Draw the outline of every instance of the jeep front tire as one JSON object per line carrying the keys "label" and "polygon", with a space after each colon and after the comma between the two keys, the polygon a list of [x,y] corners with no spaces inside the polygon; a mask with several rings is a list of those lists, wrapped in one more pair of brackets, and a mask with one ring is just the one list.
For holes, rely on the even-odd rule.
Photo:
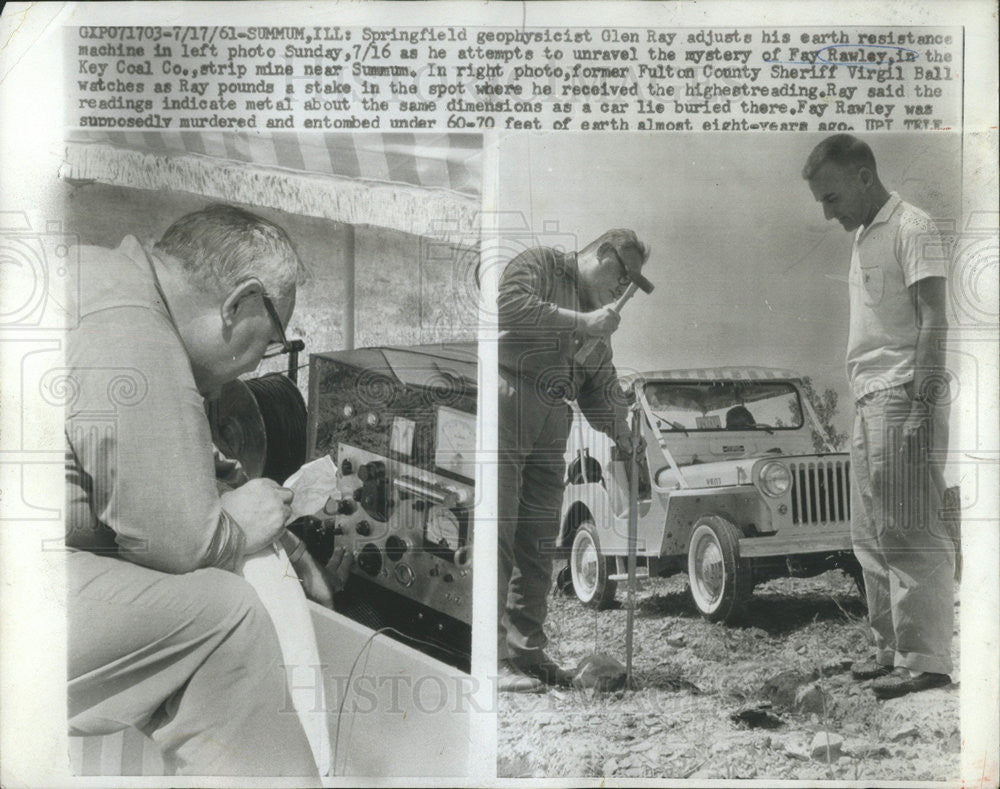
{"label": "jeep front tire", "polygon": [[739,548],[740,531],[731,523],[719,516],[704,516],[695,523],[689,543],[688,558],[689,592],[695,605],[703,617],[710,621],[730,623],[739,617],[752,593],[753,583],[752,571],[748,564],[740,561]]}
{"label": "jeep front tire", "polygon": [[608,579],[610,571],[614,564],[614,560],[601,554],[596,528],[591,520],[583,520],[574,535],[569,564],[573,588],[579,600],[587,606],[601,610],[610,607],[614,600],[616,589],[616,582]]}

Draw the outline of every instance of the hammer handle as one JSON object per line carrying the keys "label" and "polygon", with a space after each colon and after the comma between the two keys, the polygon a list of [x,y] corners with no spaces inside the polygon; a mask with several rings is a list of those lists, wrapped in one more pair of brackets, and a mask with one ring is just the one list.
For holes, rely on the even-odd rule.
{"label": "hammer handle", "polygon": [[[594,352],[595,348],[603,341],[603,337],[589,337],[576,353],[574,357],[575,361],[579,364],[585,364],[590,355]],[[624,306],[638,290],[638,286],[632,281],[622,295],[609,309],[619,315]]]}
{"label": "hammer handle", "polygon": [[621,297],[612,305],[611,309],[616,313],[620,313],[625,304],[627,303],[638,290],[638,285],[631,281],[630,283]]}

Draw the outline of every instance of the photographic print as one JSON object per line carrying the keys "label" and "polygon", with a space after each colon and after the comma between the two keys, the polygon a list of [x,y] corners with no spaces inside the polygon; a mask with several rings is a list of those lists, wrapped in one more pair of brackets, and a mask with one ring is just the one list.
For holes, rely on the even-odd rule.
{"label": "photographic print", "polygon": [[992,786],[997,783],[998,501],[997,36],[993,8],[980,0],[911,4],[677,1],[653,3],[297,3],[6,3],[0,16],[0,604],[0,740],[4,786],[445,784],[466,786],[774,783]]}

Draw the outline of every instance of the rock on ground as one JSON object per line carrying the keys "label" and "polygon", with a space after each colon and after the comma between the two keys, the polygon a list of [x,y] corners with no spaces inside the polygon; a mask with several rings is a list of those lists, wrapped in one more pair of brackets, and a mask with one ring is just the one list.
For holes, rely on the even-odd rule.
{"label": "rock on ground", "polygon": [[[634,689],[597,694],[588,689],[558,689],[542,695],[506,694],[499,698],[498,773],[505,777],[559,777],[577,779],[630,776],[645,782],[653,778],[681,779],[835,780],[867,785],[903,780],[922,784],[954,780],[959,770],[960,742],[957,685],[882,702],[873,697],[870,682],[855,682],[846,670],[851,661],[865,659],[872,653],[863,608],[850,580],[837,571],[808,579],[779,579],[757,587],[743,623],[730,627],[702,620],[687,595],[685,575],[645,582],[636,598],[633,664]],[[577,666],[588,654],[603,653],[623,663],[626,611],[622,608],[597,612],[571,598],[556,593],[550,599],[547,653],[565,667]],[[823,760],[812,759],[811,746],[819,731],[842,738],[838,759],[827,764],[823,739]],[[748,727],[733,714],[748,709],[771,713],[785,723],[772,731]],[[813,683],[824,693],[826,706],[795,710],[796,696],[814,698]],[[786,706],[766,708],[763,688],[771,681],[769,693]],[[893,743],[889,736],[910,725],[918,730]],[[665,643],[665,636],[683,637],[685,646],[677,649]],[[955,638],[952,657],[957,667],[959,641]]]}

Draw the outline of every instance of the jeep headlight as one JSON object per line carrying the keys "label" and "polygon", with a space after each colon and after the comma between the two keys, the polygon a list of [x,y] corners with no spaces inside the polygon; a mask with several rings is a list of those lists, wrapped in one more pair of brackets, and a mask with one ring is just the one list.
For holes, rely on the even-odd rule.
{"label": "jeep headlight", "polygon": [[761,466],[759,474],[760,487],[765,494],[772,497],[780,497],[788,491],[792,482],[790,471],[782,462],[771,461]]}

